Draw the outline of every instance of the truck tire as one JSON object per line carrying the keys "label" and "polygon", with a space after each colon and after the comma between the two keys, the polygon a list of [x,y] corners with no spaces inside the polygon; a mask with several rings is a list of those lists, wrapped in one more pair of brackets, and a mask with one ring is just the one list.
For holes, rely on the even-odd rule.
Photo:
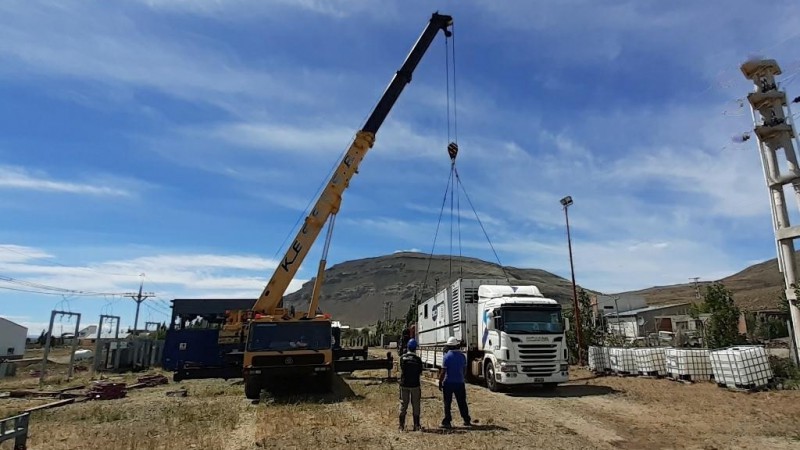
{"label": "truck tire", "polygon": [[261,384],[257,380],[249,379],[245,381],[245,394],[246,398],[252,400],[256,400],[260,399],[261,390]]}
{"label": "truck tire", "polygon": [[486,381],[486,384],[490,391],[494,392],[498,392],[500,390],[497,382],[495,378],[495,369],[492,362],[488,361],[485,365],[484,372],[484,377]]}
{"label": "truck tire", "polygon": [[323,393],[329,393],[333,391],[333,381],[335,376],[333,372],[325,372],[317,376],[315,381],[318,392]]}

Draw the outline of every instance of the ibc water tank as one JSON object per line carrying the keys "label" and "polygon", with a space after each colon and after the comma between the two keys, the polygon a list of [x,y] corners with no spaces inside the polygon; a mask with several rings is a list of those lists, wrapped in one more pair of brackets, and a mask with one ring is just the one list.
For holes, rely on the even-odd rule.
{"label": "ibc water tank", "polygon": [[78,349],[80,350],[76,350],[74,354],[74,358],[76,361],[83,360],[90,358],[93,356],[93,352],[91,350],[87,349]]}
{"label": "ibc water tank", "polygon": [[774,378],[773,373],[766,350],[760,346],[739,346],[710,352],[710,358],[715,381],[721,385],[725,385],[730,388],[751,389],[766,386]]}

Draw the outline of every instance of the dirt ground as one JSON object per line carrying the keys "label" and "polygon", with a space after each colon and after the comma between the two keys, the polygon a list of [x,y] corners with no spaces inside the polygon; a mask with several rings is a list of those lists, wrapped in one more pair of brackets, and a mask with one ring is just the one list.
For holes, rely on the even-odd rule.
{"label": "dirt ground", "polygon": [[[29,448],[35,450],[93,449],[146,450],[200,449],[217,450],[239,450],[265,448],[443,448],[658,449],[800,449],[800,390],[745,393],[727,391],[711,383],[688,385],[667,380],[592,376],[588,372],[573,368],[570,382],[549,393],[536,390],[516,393],[493,393],[480,386],[468,386],[469,411],[477,424],[471,429],[460,427],[447,431],[437,429],[443,415],[439,390],[432,382],[423,384],[423,432],[401,432],[397,430],[397,384],[380,379],[385,373],[358,373],[338,380],[334,393],[324,396],[304,396],[288,393],[265,397],[257,404],[245,399],[239,382],[218,380],[194,380],[131,391],[125,399],[87,402],[32,413]],[[48,400],[0,398],[0,414],[6,416]],[[24,375],[0,381],[0,391],[37,386],[37,379]],[[86,383],[88,373],[69,381],[56,377],[51,388]],[[188,390],[188,397],[169,397],[164,393],[183,387]],[[135,376],[128,375],[122,379],[130,382]],[[12,448],[7,442],[0,449]]]}

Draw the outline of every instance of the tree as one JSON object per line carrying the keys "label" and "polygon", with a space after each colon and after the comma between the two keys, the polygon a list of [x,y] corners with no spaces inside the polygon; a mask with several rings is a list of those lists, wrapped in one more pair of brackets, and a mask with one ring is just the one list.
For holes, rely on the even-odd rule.
{"label": "tree", "polygon": [[[602,325],[600,320],[595,321],[590,296],[585,290],[581,288],[578,294],[578,305],[580,310],[581,328],[581,346],[585,356],[588,351],[588,346],[597,345],[601,343],[603,334]],[[564,312],[564,319],[570,323],[570,328],[567,332],[567,344],[571,355],[578,356],[576,327],[574,320],[574,311],[568,310]]]}
{"label": "tree", "polygon": [[705,326],[705,343],[707,348],[719,348],[731,346],[741,342],[738,330],[740,311],[734,302],[733,294],[721,282],[716,282],[706,287],[703,303],[690,306],[690,315],[696,319],[701,314],[711,314]]}

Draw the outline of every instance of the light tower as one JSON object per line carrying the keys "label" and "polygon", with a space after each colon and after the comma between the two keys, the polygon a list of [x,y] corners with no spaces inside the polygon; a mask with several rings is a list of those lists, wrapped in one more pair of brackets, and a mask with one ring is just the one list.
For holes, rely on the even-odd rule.
{"label": "light tower", "polygon": [[[792,360],[797,364],[800,360],[798,349],[798,339],[800,339],[800,316],[795,289],[798,285],[797,270],[794,257],[795,250],[794,239],[800,237],[800,226],[794,226],[790,224],[784,189],[788,185],[792,185],[798,207],[800,209],[800,168],[794,144],[797,138],[785,92],[778,89],[775,76],[781,74],[781,69],[775,60],[770,59],[750,60],[741,65],[741,70],[745,77],[754,83],[754,91],[748,95],[754,124],[754,132],[758,145],[766,183],[769,189],[774,233],[777,245],[779,270],[784,274],[786,294],[789,304],[791,324],[790,331],[793,336]],[[778,156],[781,152],[784,156],[787,172],[781,173],[780,162]]]}

